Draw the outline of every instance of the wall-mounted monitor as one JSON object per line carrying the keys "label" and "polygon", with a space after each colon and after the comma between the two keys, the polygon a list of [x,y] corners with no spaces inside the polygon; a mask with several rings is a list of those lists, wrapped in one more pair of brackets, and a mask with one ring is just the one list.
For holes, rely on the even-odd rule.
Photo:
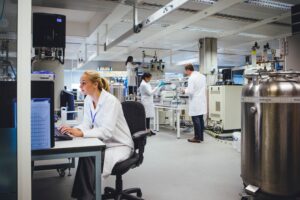
{"label": "wall-mounted monitor", "polygon": [[62,15],[45,13],[33,13],[33,40],[32,38],[34,48],[39,47],[60,48],[65,48],[66,28],[66,16]]}

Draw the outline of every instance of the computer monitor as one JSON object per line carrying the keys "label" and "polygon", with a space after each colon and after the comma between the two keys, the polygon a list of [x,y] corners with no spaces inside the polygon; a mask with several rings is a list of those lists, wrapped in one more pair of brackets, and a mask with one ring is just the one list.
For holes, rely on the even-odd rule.
{"label": "computer monitor", "polygon": [[229,68],[224,68],[223,70],[222,68],[223,82],[230,81],[232,78],[231,73],[231,69]]}
{"label": "computer monitor", "polygon": [[[73,93],[65,90],[62,90],[60,96],[60,106],[62,107],[66,107],[67,109],[67,111],[75,111],[75,108],[74,97]],[[73,113],[68,113],[67,116],[67,120],[74,120],[75,118],[75,114]]]}
{"label": "computer monitor", "polygon": [[77,89],[72,89],[72,93],[74,96],[74,100],[78,100],[77,93]]}
{"label": "computer monitor", "polygon": [[243,85],[244,83],[244,78],[243,73],[244,75],[244,70],[240,69],[242,70],[233,70],[232,73],[233,84],[238,85]]}

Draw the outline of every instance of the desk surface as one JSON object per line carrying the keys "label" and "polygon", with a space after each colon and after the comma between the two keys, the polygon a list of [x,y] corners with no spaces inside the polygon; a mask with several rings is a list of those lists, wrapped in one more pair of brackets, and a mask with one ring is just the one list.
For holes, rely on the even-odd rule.
{"label": "desk surface", "polygon": [[57,141],[54,148],[42,150],[38,150],[32,151],[32,161],[37,160],[41,160],[58,159],[62,158],[85,157],[95,157],[95,186],[96,200],[101,200],[101,151],[105,149],[105,144],[97,138],[74,138],[73,140],[65,141]]}
{"label": "desk surface", "polygon": [[172,105],[158,104],[154,104],[155,109],[156,108],[160,108],[173,109],[185,109],[189,106],[186,104]]}
{"label": "desk surface", "polygon": [[32,151],[32,155],[37,155],[61,153],[71,153],[80,152],[97,151],[102,150],[105,148],[105,144],[100,140],[97,138],[73,138],[73,140],[61,141],[55,141],[55,145],[53,148],[49,149],[36,150]]}

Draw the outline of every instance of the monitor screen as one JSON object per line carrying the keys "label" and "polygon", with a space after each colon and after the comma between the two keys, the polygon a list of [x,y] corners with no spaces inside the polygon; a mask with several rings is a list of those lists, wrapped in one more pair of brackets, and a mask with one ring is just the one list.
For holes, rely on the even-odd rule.
{"label": "monitor screen", "polygon": [[222,69],[223,80],[224,82],[232,79],[231,73],[231,69],[229,68],[224,68],[226,69]]}
{"label": "monitor screen", "polygon": [[234,70],[233,72],[232,70],[232,75],[233,83],[237,85],[243,85],[244,83],[244,78],[243,76],[244,70]]}
{"label": "monitor screen", "polygon": [[[74,94],[71,92],[64,90],[63,89],[60,95],[60,107],[66,107],[67,109],[67,111],[75,111]],[[67,116],[67,120],[74,120],[75,118],[75,114],[73,113],[68,113]]]}

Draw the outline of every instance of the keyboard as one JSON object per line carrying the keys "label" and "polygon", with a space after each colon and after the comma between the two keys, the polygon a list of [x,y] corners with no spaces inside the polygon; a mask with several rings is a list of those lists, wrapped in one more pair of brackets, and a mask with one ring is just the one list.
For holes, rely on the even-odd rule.
{"label": "keyboard", "polygon": [[55,141],[70,140],[74,139],[73,138],[73,137],[67,134],[62,134],[57,130],[59,129],[55,128],[55,133],[54,138],[55,136]]}

